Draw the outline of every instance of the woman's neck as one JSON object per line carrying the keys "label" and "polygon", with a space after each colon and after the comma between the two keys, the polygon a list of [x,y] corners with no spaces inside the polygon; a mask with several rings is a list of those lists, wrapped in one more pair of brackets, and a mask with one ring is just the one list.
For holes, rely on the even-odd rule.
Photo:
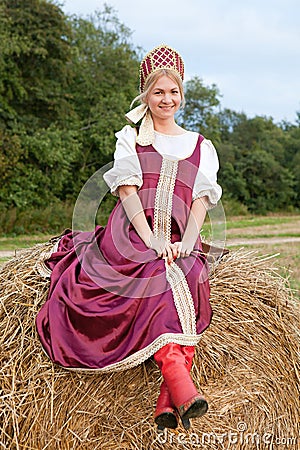
{"label": "woman's neck", "polygon": [[177,125],[175,121],[160,121],[154,120],[154,129],[159,133],[170,135],[177,135],[182,134],[184,130],[178,125]]}

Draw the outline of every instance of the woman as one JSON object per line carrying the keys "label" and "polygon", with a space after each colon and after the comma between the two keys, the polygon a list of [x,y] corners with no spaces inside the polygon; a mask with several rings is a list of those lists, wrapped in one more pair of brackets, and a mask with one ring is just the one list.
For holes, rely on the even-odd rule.
{"label": "woman", "polygon": [[207,210],[215,205],[221,196],[221,189],[217,183],[218,159],[213,145],[202,136],[185,130],[176,124],[175,115],[184,101],[183,87],[184,65],[181,57],[173,48],[163,45],[150,51],[140,64],[140,105],[126,114],[129,121],[140,124],[136,127],[127,125],[116,134],[117,139],[114,166],[103,176],[112,193],[120,197],[105,227],[97,227],[93,233],[71,232],[60,239],[57,249],[46,262],[52,273],[48,299],[37,316],[37,329],[43,346],[52,361],[70,369],[108,371],[122,370],[135,366],[153,356],[162,373],[164,380],[161,386],[155,413],[155,421],[161,430],[165,427],[176,428],[180,417],[185,428],[190,428],[190,418],[199,417],[207,411],[208,406],[204,397],[198,393],[190,375],[195,347],[211,320],[211,308],[209,302],[209,285],[206,260],[203,255],[199,235]]}

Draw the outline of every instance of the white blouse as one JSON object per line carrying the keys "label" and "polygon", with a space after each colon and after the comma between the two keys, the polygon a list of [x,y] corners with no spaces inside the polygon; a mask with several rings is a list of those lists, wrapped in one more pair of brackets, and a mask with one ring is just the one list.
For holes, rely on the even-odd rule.
{"label": "white blouse", "polygon": [[[114,167],[104,174],[104,179],[110,188],[112,195],[118,195],[118,187],[122,185],[136,185],[139,189],[143,183],[142,171],[136,151],[136,130],[129,125],[127,125],[114,135],[117,137],[116,149],[114,155]],[[193,188],[193,200],[200,197],[208,196],[208,210],[216,205],[222,194],[222,190],[217,181],[217,174],[219,167],[219,163],[217,153],[215,148],[210,140],[204,139],[201,144],[201,157],[200,164]],[[173,160],[179,160],[188,158],[193,152],[195,148],[199,134],[191,131],[186,131],[179,135],[166,135],[155,131],[155,138],[153,146],[158,153],[163,157]]]}

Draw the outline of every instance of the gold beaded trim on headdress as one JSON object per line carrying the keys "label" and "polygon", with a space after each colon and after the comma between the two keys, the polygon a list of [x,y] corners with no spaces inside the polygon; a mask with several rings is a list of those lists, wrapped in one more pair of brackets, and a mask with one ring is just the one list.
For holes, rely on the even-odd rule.
{"label": "gold beaded trim on headdress", "polygon": [[147,54],[143,59],[140,65],[140,91],[143,92],[146,80],[150,74],[160,69],[171,69],[177,72],[180,76],[183,81],[184,77],[184,63],[181,57],[177,51],[170,47],[163,44],[156,47]]}

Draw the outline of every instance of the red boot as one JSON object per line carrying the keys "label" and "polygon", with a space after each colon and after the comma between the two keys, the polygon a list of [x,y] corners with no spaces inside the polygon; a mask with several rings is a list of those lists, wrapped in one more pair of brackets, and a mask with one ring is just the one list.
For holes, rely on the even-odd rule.
{"label": "red boot", "polygon": [[177,409],[182,420],[183,426],[188,429],[190,425],[189,420],[190,418],[199,417],[206,413],[208,406],[207,402],[204,397],[199,394],[191,378],[190,373],[194,351],[193,347],[182,347],[178,344],[171,343],[164,346],[159,351],[155,353],[154,358],[158,365],[161,371],[169,391],[171,397]]}
{"label": "red boot", "polygon": [[185,360],[186,366],[189,372],[191,371],[192,367],[193,360],[195,352],[195,348],[192,346],[181,346],[181,350],[185,358]]}
{"label": "red boot", "polygon": [[171,398],[165,381],[163,381],[160,388],[160,394],[157,401],[155,413],[154,417],[155,421],[158,426],[158,430],[163,430],[166,428],[176,429],[178,425],[177,414],[176,410]]}
{"label": "red boot", "polygon": [[[193,359],[195,351],[195,348],[192,346],[181,346],[181,349],[184,356],[187,369],[190,372],[192,368]],[[188,430],[190,427],[190,421],[188,415],[184,415],[181,419],[182,419],[182,423],[185,429]],[[207,407],[208,409],[208,404]]]}

